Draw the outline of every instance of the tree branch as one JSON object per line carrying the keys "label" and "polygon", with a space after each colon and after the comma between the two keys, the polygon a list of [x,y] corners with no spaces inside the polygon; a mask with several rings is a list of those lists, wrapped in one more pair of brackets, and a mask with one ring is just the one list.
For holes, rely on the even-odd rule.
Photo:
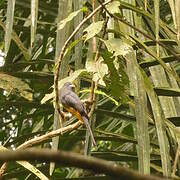
{"label": "tree branch", "polygon": [[79,30],[87,20],[88,20],[92,17],[105,5],[113,1],[114,0],[109,0],[105,2],[104,1],[103,6],[101,4],[99,7],[98,7],[90,14],[85,18],[83,20],[76,28],[72,33],[64,44],[61,50],[58,60],[56,69],[55,74],[54,84],[55,92],[55,99],[56,107],[60,115],[62,116],[61,109],[60,111],[59,98],[58,85],[59,73],[62,59],[63,59],[65,51],[69,43],[74,36]]}
{"label": "tree branch", "polygon": [[[52,138],[53,137],[60,135],[61,135],[66,132],[71,131],[78,128],[82,123],[79,121],[71,125],[64,127],[61,128],[50,132],[44,135],[31,139],[22,144],[18,147],[17,146],[17,150],[22,149],[33,146],[33,145],[38,144],[42,142]],[[5,162],[1,167],[0,172],[0,179],[6,170],[7,166],[7,164],[9,163]]]}
{"label": "tree branch", "polygon": [[153,177],[155,176],[143,175],[139,174],[136,172],[124,167],[117,165],[114,163],[100,159],[92,157],[83,156],[76,153],[67,152],[63,151],[44,150],[40,150],[31,149],[27,150],[21,150],[4,152],[0,152],[0,161],[6,162],[9,161],[25,160],[28,161],[36,160],[44,162],[55,162],[61,164],[62,166],[75,167],[91,170],[97,173],[103,173],[109,175],[114,178],[118,179],[139,180],[161,180],[164,178]]}
{"label": "tree branch", "polygon": [[52,138],[53,137],[54,137],[66,132],[71,131],[78,128],[78,127],[83,124],[79,121],[71,125],[69,125],[65,127],[60,128],[56,130],[50,132],[44,135],[31,139],[20,145],[17,149],[17,150],[22,149],[33,146],[34,145],[42,142]]}

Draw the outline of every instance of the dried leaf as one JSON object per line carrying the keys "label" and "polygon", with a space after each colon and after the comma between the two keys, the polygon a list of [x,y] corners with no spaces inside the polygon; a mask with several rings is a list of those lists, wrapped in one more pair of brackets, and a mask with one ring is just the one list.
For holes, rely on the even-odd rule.
{"label": "dried leaf", "polygon": [[25,98],[31,101],[32,100],[32,96],[31,89],[28,84],[23,81],[22,80],[18,78],[4,73],[0,73],[0,81],[1,79],[0,88],[1,88],[5,90],[9,93],[11,93],[11,92],[16,94],[16,93]]}

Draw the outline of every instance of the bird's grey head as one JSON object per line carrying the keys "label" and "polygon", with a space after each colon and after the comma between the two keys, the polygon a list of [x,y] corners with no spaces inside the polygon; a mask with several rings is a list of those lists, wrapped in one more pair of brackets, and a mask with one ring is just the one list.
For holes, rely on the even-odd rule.
{"label": "bird's grey head", "polygon": [[66,88],[71,90],[74,91],[75,91],[75,85],[74,84],[70,82],[66,82],[64,85],[65,88],[66,86]]}

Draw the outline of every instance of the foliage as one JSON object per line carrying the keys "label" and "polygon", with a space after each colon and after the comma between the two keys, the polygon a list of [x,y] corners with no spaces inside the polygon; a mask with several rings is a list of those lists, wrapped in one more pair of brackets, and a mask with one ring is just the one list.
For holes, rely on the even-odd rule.
{"label": "foliage", "polygon": [[[60,135],[59,149],[81,153],[85,152],[92,156],[115,162],[120,165],[133,169],[145,174],[151,173],[160,175],[180,177],[180,163],[174,160],[178,148],[180,108],[179,89],[180,55],[180,22],[178,1],[171,4],[164,0],[160,1],[159,7],[157,1],[129,0],[116,0],[97,12],[92,18],[87,20],[72,39],[65,50],[65,55],[61,63],[61,69],[59,83],[59,89],[66,80],[76,83],[78,95],[83,99],[89,99],[92,94],[92,80],[99,85],[95,91],[96,99],[95,110],[91,119],[93,129],[97,143],[96,148],[88,144],[85,127]],[[0,48],[5,54],[5,63],[0,69],[0,113],[1,127],[0,134],[1,150],[15,149],[28,140],[47,133],[53,130],[53,124],[55,117],[59,117],[54,111],[53,99],[54,95],[54,76],[58,61],[58,57],[64,43],[73,31],[83,19],[94,11],[93,1],[96,9],[100,4],[96,1],[66,0],[66,6],[62,12],[58,10],[58,6],[65,2],[61,0],[24,0],[4,1],[0,2]],[[7,179],[14,178],[20,179],[49,178],[49,163],[27,162],[10,162],[3,176]],[[105,179],[109,177],[101,175],[95,175],[91,172],[69,167],[61,167],[57,164],[51,179],[79,178],[88,176],[94,180],[99,176]],[[51,139],[37,144],[35,148],[52,148]],[[75,121],[74,116],[64,123],[64,127]],[[70,11],[67,17],[62,18],[65,13]],[[106,18],[108,18],[107,29],[105,25]]]}

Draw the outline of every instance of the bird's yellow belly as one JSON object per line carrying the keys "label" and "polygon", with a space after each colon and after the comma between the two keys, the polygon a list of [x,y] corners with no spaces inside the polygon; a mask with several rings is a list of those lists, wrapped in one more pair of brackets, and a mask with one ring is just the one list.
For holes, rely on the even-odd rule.
{"label": "bird's yellow belly", "polygon": [[66,110],[76,116],[78,120],[81,120],[79,121],[84,122],[80,113],[73,108],[71,107],[67,107],[69,108],[65,107]]}

